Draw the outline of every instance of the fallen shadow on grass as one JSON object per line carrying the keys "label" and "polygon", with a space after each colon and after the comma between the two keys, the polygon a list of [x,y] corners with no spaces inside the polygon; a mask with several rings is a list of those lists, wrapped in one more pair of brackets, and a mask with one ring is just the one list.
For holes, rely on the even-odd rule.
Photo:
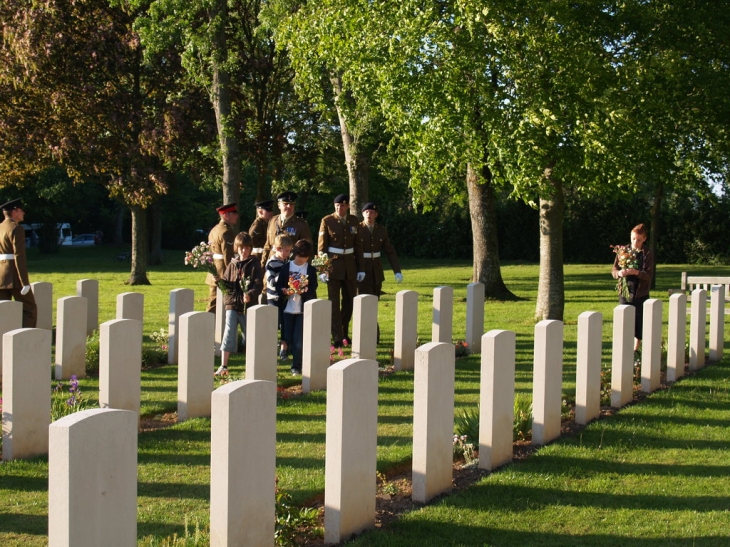
{"label": "fallen shadow on grass", "polygon": [[0,513],[0,532],[5,533],[28,534],[26,535],[46,536],[48,529],[48,519],[47,515],[33,515],[13,513]]}
{"label": "fallen shadow on grass", "polygon": [[210,484],[192,484],[185,482],[175,483],[153,482],[146,482],[138,481],[137,488],[137,492],[138,500],[140,497],[161,498],[174,498],[210,500]]}
{"label": "fallen shadow on grass", "polygon": [[2,475],[2,490],[25,491],[29,492],[33,491],[44,492],[48,490],[48,481],[47,477],[37,477],[17,476],[7,475]]}
{"label": "fallen shadow on grass", "polygon": [[[619,462],[609,462],[598,459],[576,458],[541,454],[537,459],[534,469],[529,461],[524,463],[525,468],[530,467],[531,472],[540,469],[562,470],[561,475],[573,475],[577,478],[586,479],[594,476],[607,475],[624,476],[628,475],[641,476],[690,477],[728,477],[728,467],[720,465],[698,465],[635,463]],[[717,504],[718,498],[714,496],[715,504]]]}
{"label": "fallen shadow on grass", "polygon": [[528,532],[476,526],[438,521],[401,521],[388,530],[364,533],[354,545],[366,545],[370,547],[383,547],[393,545],[400,547],[489,547],[495,545],[531,547],[543,547],[547,545],[570,547],[600,546],[605,547],[672,547],[723,546],[727,545],[727,535],[692,537],[634,538],[609,533],[601,534],[572,535],[555,532],[551,533],[543,531]]}

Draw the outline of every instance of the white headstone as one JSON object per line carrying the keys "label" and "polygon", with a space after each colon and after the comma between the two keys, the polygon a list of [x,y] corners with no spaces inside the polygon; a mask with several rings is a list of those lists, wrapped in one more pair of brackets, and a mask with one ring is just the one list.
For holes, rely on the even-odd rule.
{"label": "white headstone", "polygon": [[434,288],[433,297],[433,307],[432,338],[433,342],[453,343],[453,288],[448,286],[443,286]]}
{"label": "white headstone", "polygon": [[339,543],[352,535],[375,525],[377,436],[378,368],[376,361],[349,359],[333,364],[328,370],[326,422],[325,497],[324,537],[325,543]]}
{"label": "white headstone", "polygon": [[3,335],[7,332],[22,328],[22,322],[23,306],[21,302],[10,300],[0,302],[0,387],[2,384],[2,360]]}
{"label": "white headstone", "polygon": [[511,462],[513,455],[513,435],[514,413],[516,335],[513,331],[499,330],[492,330],[482,336],[480,395],[479,450],[479,468],[493,470],[502,465]]}
{"label": "white headstone", "polygon": [[353,300],[353,317],[352,358],[377,360],[377,326],[378,304],[378,297],[370,294],[357,295]]}
{"label": "white headstone", "polygon": [[414,366],[415,352],[417,347],[418,331],[418,292],[410,290],[401,290],[396,295],[395,332],[394,355],[394,368],[396,371],[403,370],[413,370]]}
{"label": "white headstone", "polygon": [[466,331],[466,342],[469,353],[480,353],[482,337],[484,333],[485,301],[485,287],[483,283],[476,283],[467,284],[467,307],[466,312],[467,316]]}
{"label": "white headstone", "polygon": [[303,348],[302,393],[309,393],[313,391],[326,389],[327,373],[330,361],[331,301],[327,299],[314,299],[304,303]]}
{"label": "white headstone", "polygon": [[643,309],[643,329],[642,352],[641,375],[641,388],[644,393],[651,393],[660,387],[661,361],[662,317],[662,302],[657,299],[649,299],[644,302]]}
{"label": "white headstone", "polygon": [[580,314],[578,320],[577,364],[576,373],[576,390],[575,419],[576,423],[584,425],[600,416],[601,368],[602,336],[602,313],[586,311]]}
{"label": "white headstone", "polygon": [[455,357],[452,344],[433,342],[417,348],[415,358],[412,481],[412,497],[415,502],[425,503],[439,494],[450,491],[452,486],[453,454],[454,409]]}
{"label": "white headstone", "polygon": [[[190,289],[175,289],[170,292],[170,300],[168,322],[168,364],[178,363],[179,347],[179,320],[180,316],[186,313],[194,311],[194,291]],[[224,306],[216,306],[218,308]]]}
{"label": "white headstone", "polygon": [[710,324],[709,347],[709,360],[715,362],[722,360],[723,354],[724,339],[725,305],[725,285],[713,285],[711,288],[711,307]]}
{"label": "white headstone", "polygon": [[275,538],[276,408],[276,383],[253,380],[229,382],[212,393],[211,446],[210,533],[210,546],[217,547],[240,545],[267,546],[273,547]]}
{"label": "white headstone", "polygon": [[221,356],[221,348],[223,336],[225,328],[225,306],[223,305],[224,299],[223,292],[217,287],[216,297],[216,301],[221,304],[215,307],[215,328],[214,332],[215,356]]}
{"label": "white headstone", "polygon": [[128,410],[139,414],[141,394],[142,331],[141,322],[131,319],[118,319],[104,322],[100,328],[99,407],[104,408],[112,408],[122,410]]}
{"label": "white headstone", "polygon": [[137,439],[138,417],[135,412],[112,409],[95,409],[75,413],[54,422],[49,428],[48,529],[49,547],[98,547],[102,546],[135,547],[137,543]]}
{"label": "white headstone", "polygon": [[613,330],[611,389],[611,407],[620,408],[632,401],[633,397],[634,337],[635,307],[627,305],[619,305],[614,309]]}
{"label": "white headstone", "polygon": [[87,317],[86,332],[87,336],[91,334],[98,329],[99,321],[98,322],[99,294],[99,284],[98,280],[92,279],[83,279],[77,281],[77,296],[83,297],[87,299]]}
{"label": "white headstone", "polygon": [[116,305],[116,319],[133,319],[139,321],[143,326],[144,322],[144,297],[143,293],[129,292],[117,294]]}
{"label": "white headstone", "polygon": [[535,344],[533,388],[533,408],[532,445],[543,445],[559,437],[561,425],[562,391],[563,322],[555,320],[543,320],[535,326]]}
{"label": "white headstone", "polygon": [[196,417],[211,417],[211,395],[214,385],[213,378],[214,360],[213,332],[215,320],[213,314],[206,312],[189,312],[180,316],[180,349],[178,369],[178,401],[177,420],[181,421]]}
{"label": "white headstone", "polygon": [[78,378],[86,377],[85,367],[87,331],[86,325],[87,315],[87,302],[86,297],[72,296],[60,298],[57,303],[56,353],[55,358],[55,380],[69,379],[74,375]]}
{"label": "white headstone", "polygon": [[669,319],[667,353],[667,381],[674,382],[683,376],[685,371],[685,348],[687,323],[686,319],[687,315],[687,298],[685,294],[672,294],[669,299]]}
{"label": "white headstone", "polygon": [[689,370],[693,371],[697,370],[705,365],[706,325],[707,321],[706,315],[707,311],[707,294],[705,290],[701,289],[695,289],[692,293],[691,297],[692,301],[691,306],[690,335],[689,362]]}
{"label": "white headstone", "polygon": [[247,310],[246,358],[246,380],[263,380],[277,383],[277,368],[278,310],[276,306],[264,305],[256,305]]}
{"label": "white headstone", "polygon": [[51,355],[51,331],[44,329],[22,329],[22,328],[3,333],[3,361],[2,374],[3,378],[2,409],[2,460],[8,460],[32,457],[48,453],[48,427],[50,423],[51,407],[50,397],[51,385],[49,366]]}
{"label": "white headstone", "polygon": [[53,330],[53,287],[51,283],[45,282],[33,282],[31,285],[37,308],[37,315],[36,328],[40,328],[49,330]]}

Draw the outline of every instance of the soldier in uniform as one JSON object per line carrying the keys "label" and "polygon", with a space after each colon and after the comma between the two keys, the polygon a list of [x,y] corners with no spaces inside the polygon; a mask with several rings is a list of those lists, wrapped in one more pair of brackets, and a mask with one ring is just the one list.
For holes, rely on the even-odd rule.
{"label": "soldier in uniform", "polygon": [[357,283],[363,281],[366,276],[363,267],[362,249],[358,237],[358,218],[349,214],[349,197],[341,193],[334,200],[335,212],[323,218],[320,225],[318,247],[319,253],[327,253],[332,260],[329,274],[321,274],[320,280],[327,283],[328,298],[332,303],[332,315],[331,330],[334,347],[340,347],[345,340],[349,343],[348,329],[353,310],[353,301],[357,291]]}
{"label": "soldier in uniform", "polygon": [[239,215],[235,202],[221,206],[216,209],[220,216],[220,220],[210,231],[208,238],[217,273],[215,277],[209,273],[206,278],[206,282],[210,288],[209,302],[206,311],[215,313],[216,309],[217,291],[217,287],[216,283],[218,278],[222,277],[234,254],[233,247],[235,236],[234,226],[238,223]]}
{"label": "soldier in uniform", "polygon": [[293,245],[298,241],[303,239],[312,242],[311,232],[308,223],[302,219],[296,217],[295,212],[295,202],[298,196],[295,192],[290,191],[286,191],[277,195],[278,206],[281,214],[274,217],[269,221],[267,232],[267,236],[262,259],[262,263],[266,264],[269,256],[275,246],[275,240],[277,235],[284,234],[289,236]]}
{"label": "soldier in uniform", "polygon": [[[258,258],[261,262],[266,241],[268,224],[273,215],[273,200],[266,200],[255,203],[256,211],[256,217],[250,227],[248,232],[253,241],[253,249],[251,255]],[[262,268],[266,265],[262,260]]]}
{"label": "soldier in uniform", "polygon": [[358,294],[372,294],[379,297],[382,292],[382,284],[385,279],[381,256],[384,252],[387,257],[395,276],[396,283],[401,283],[403,279],[400,266],[396,252],[389,238],[387,228],[375,222],[379,214],[377,206],[371,202],[367,202],[362,209],[364,220],[359,224],[358,236],[363,252],[365,279],[358,284]]}
{"label": "soldier in uniform", "polygon": [[23,304],[23,328],[35,328],[37,319],[37,308],[30,284],[26,261],[25,231],[21,224],[24,220],[24,213],[21,200],[16,198],[0,206],[3,212],[4,220],[0,225],[0,300],[8,300],[12,298]]}

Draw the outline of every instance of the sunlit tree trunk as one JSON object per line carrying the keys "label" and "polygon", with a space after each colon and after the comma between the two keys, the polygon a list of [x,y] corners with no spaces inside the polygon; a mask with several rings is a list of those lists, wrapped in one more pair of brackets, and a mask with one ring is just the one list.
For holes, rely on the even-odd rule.
{"label": "sunlit tree trunk", "polygon": [[508,290],[502,278],[499,257],[496,210],[496,200],[491,178],[491,172],[484,166],[482,176],[469,164],[466,179],[473,239],[473,280],[485,284],[485,297],[500,300],[516,299],[515,295]]}
{"label": "sunlit tree trunk", "polygon": [[353,134],[343,110],[340,105],[340,101],[344,99],[342,92],[341,80],[335,76],[332,80],[336,97],[336,108],[339,120],[349,184],[350,204],[350,212],[355,215],[359,214],[361,208],[368,200],[368,191],[370,160],[359,144],[357,135]]}
{"label": "sunlit tree trunk", "polygon": [[150,251],[148,263],[150,265],[157,265],[162,264],[162,229],[161,206],[159,199],[156,199],[149,208],[150,214]]}
{"label": "sunlit tree trunk", "polygon": [[657,268],[656,251],[657,244],[659,233],[660,218],[664,192],[664,184],[663,179],[659,178],[655,183],[654,194],[654,198],[651,210],[651,221],[649,237],[649,250],[654,259],[654,270],[651,284],[651,288],[655,289]]}
{"label": "sunlit tree trunk", "polygon": [[125,283],[131,285],[151,285],[146,275],[148,255],[148,241],[147,218],[146,210],[140,205],[130,205],[132,220],[132,239],[131,268],[130,277]]}
{"label": "sunlit tree trunk", "polygon": [[227,2],[223,0],[215,0],[211,20],[215,21],[215,28],[213,34],[213,46],[215,50],[213,61],[212,101],[216,120],[223,170],[223,203],[238,203],[240,196],[241,166],[241,155],[238,141],[231,126],[232,100],[230,89],[230,75],[224,67],[228,57],[228,48],[226,40],[226,29],[228,10]]}
{"label": "sunlit tree trunk", "polygon": [[535,316],[537,320],[553,319],[562,321],[564,314],[563,242],[564,196],[562,182],[552,177],[552,166],[545,171],[546,178],[551,186],[552,195],[540,197],[539,207],[540,259],[537,303]]}

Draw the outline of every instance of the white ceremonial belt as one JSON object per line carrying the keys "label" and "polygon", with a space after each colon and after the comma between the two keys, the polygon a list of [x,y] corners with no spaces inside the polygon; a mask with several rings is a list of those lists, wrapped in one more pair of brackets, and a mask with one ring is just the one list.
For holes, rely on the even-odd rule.
{"label": "white ceremonial belt", "polygon": [[327,252],[332,254],[345,255],[354,253],[354,248],[349,248],[345,249],[339,248],[329,247]]}
{"label": "white ceremonial belt", "polygon": [[253,248],[252,250],[252,254],[263,254],[264,249],[262,248]]}
{"label": "white ceremonial belt", "polygon": [[15,255],[13,254],[0,254],[0,260],[13,260],[15,259]]}
{"label": "white ceremonial belt", "polygon": [[381,254],[380,252],[376,252],[372,253],[363,253],[363,257],[369,259],[378,258],[382,255]]}
{"label": "white ceremonial belt", "polygon": [[212,255],[213,257],[213,259],[222,260],[224,259],[224,256],[221,254],[217,254],[217,253]]}

